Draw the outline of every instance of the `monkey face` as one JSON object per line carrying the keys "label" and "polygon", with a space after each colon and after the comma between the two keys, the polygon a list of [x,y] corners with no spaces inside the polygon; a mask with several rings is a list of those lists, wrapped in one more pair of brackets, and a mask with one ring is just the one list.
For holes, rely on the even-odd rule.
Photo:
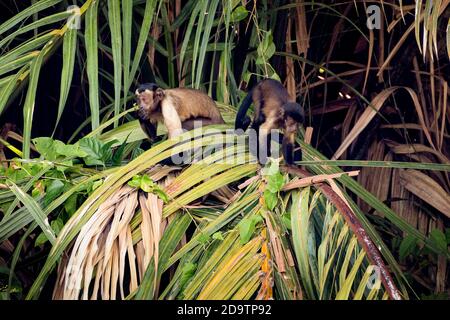
{"label": "monkey face", "polygon": [[297,132],[298,124],[298,122],[290,116],[287,116],[284,121],[285,121],[284,126],[285,134],[287,135],[292,134]]}
{"label": "monkey face", "polygon": [[159,88],[154,84],[142,84],[135,92],[137,102],[140,107],[138,113],[140,118],[146,120],[149,118],[149,114],[155,111],[159,106],[161,101],[164,96],[164,91],[160,88]]}
{"label": "monkey face", "polygon": [[153,92],[147,89],[139,93],[137,89],[136,92],[136,99],[139,106],[139,111],[138,109],[139,116],[143,119],[148,119],[148,115],[151,111],[153,104],[154,104],[153,99]]}

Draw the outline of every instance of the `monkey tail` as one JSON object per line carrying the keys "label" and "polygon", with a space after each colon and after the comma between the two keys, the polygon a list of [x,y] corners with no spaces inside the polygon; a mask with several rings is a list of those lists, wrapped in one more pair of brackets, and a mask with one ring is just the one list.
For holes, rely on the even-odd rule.
{"label": "monkey tail", "polygon": [[251,90],[244,99],[241,104],[237,113],[235,123],[235,129],[241,129],[245,131],[248,127],[251,121],[249,117],[246,114],[249,108],[252,103],[252,94],[253,90]]}

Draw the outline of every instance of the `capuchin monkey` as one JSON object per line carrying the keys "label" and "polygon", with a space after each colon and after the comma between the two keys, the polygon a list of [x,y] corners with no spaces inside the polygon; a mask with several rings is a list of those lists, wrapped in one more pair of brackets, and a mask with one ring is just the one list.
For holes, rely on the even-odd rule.
{"label": "capuchin monkey", "polygon": [[[259,150],[259,159],[261,164],[267,163],[267,156],[270,156],[270,147],[267,151],[261,150],[263,146],[270,146],[271,139],[270,134],[270,130],[275,129],[283,129],[282,150],[286,164],[290,165],[294,163],[294,155],[295,139],[299,124],[303,124],[304,120],[304,112],[302,107],[298,103],[290,102],[288,92],[280,82],[272,79],[266,79],[261,81],[251,90],[243,101],[236,116],[235,129],[241,129],[245,131],[251,123],[250,119],[246,114],[248,109],[253,102],[255,109],[254,116],[251,127],[256,131],[258,138],[258,146],[256,153],[257,155]],[[255,154],[255,150],[251,148],[252,153]],[[301,159],[301,150],[298,158]]]}
{"label": "capuchin monkey", "polygon": [[204,126],[215,124],[223,124],[224,121],[214,101],[206,94],[198,90],[185,88],[163,89],[152,83],[147,83],[139,86],[135,93],[138,105],[139,105],[138,116],[141,127],[150,139],[152,141],[156,140],[157,134],[157,122],[163,122],[167,129],[169,138],[175,137],[181,134],[184,130],[193,130],[195,121]]}

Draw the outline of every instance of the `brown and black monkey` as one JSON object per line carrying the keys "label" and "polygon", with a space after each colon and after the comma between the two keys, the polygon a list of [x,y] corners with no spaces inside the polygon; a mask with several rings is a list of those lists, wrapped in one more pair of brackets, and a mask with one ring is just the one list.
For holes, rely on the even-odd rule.
{"label": "brown and black monkey", "polygon": [[183,130],[193,130],[195,122],[200,122],[202,126],[225,123],[214,101],[206,94],[198,90],[186,88],[163,89],[153,83],[147,83],[139,86],[135,93],[139,108],[137,113],[141,127],[150,139],[154,141],[157,135],[157,123],[160,122],[164,123],[168,131],[168,137],[171,138],[180,135]]}
{"label": "brown and black monkey", "polygon": [[[245,131],[251,123],[250,119],[246,114],[248,109],[253,102],[255,110],[251,128],[255,130],[258,137],[258,146],[257,150],[251,149],[252,153],[256,155],[261,148],[261,146],[270,146],[270,130],[275,129],[283,129],[282,150],[286,164],[290,165],[294,163],[294,156],[295,138],[297,134],[299,124],[303,124],[304,120],[304,112],[302,107],[299,103],[289,102],[288,92],[280,82],[272,79],[264,79],[254,86],[244,99],[237,113],[235,124],[235,129],[241,129]],[[267,156],[270,156],[270,151],[259,151],[259,161],[264,165],[267,161]],[[299,155],[295,155],[296,158],[301,157],[300,151]]]}

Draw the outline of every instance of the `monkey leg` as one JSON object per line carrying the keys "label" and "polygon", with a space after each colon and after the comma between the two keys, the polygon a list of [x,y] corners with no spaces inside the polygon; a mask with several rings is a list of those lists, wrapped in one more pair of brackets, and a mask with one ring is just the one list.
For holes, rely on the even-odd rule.
{"label": "monkey leg", "polygon": [[[284,136],[282,140],[282,149],[284,158],[287,165],[291,165],[294,164],[295,159],[294,158],[295,136],[296,137],[298,127],[296,121],[295,123],[292,119],[288,119],[285,126],[284,131]],[[301,153],[300,156],[301,158]]]}
{"label": "monkey leg", "polygon": [[259,149],[259,138],[260,124],[258,121],[254,121],[252,124],[250,131],[248,134],[249,138],[248,137],[249,146],[249,150],[250,154],[254,156],[257,160],[258,159]]}
{"label": "monkey leg", "polygon": [[294,145],[291,141],[290,139],[285,136],[284,137],[282,141],[282,150],[283,154],[286,164],[291,165],[294,163]]}
{"label": "monkey leg", "polygon": [[276,137],[272,137],[272,141],[276,142],[282,146],[282,151],[284,159],[285,159],[286,163],[290,163],[292,164],[294,163],[302,160],[302,151],[300,147],[295,141],[295,138],[293,145],[288,138],[285,141],[285,134],[281,134]]}
{"label": "monkey leg", "polygon": [[261,127],[259,131],[258,142],[258,150],[259,162],[261,165],[265,165],[268,161],[268,159],[271,155],[271,147],[272,135],[270,131],[270,129],[265,129]]}
{"label": "monkey leg", "polygon": [[267,119],[259,128],[258,143],[259,150],[258,154],[259,158],[259,162],[263,165],[267,164],[268,159],[271,155],[271,139],[272,141],[271,134],[271,130],[276,128],[276,119],[271,120]]}

